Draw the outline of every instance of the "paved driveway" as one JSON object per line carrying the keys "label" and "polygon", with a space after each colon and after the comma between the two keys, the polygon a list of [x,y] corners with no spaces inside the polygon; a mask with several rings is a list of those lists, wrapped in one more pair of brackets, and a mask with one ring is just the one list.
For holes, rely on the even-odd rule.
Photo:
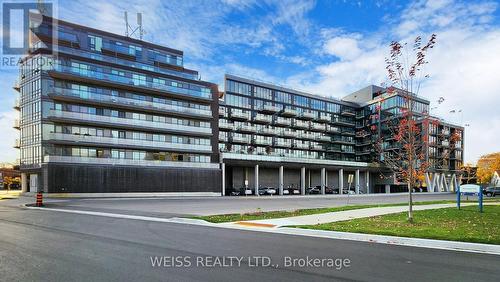
{"label": "paved driveway", "polygon": [[[242,213],[259,211],[290,210],[310,208],[343,206],[349,204],[373,204],[402,203],[407,201],[407,194],[395,194],[390,195],[380,194],[376,195],[361,195],[341,196],[337,195],[319,196],[293,196],[285,197],[273,196],[251,197],[240,197],[174,198],[129,198],[73,199],[57,200],[46,205],[53,208],[85,210],[162,217],[173,217],[191,215],[206,215],[236,213]],[[431,194],[423,193],[414,195],[414,201],[454,200],[456,195],[449,193],[437,193]]]}

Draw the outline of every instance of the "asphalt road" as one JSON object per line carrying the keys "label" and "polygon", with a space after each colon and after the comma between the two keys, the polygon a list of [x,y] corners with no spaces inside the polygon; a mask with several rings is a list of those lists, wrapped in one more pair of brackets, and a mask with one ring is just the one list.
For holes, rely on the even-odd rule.
{"label": "asphalt road", "polygon": [[[7,204],[8,200],[2,200],[0,206],[0,281],[222,281],[435,281],[497,281],[500,276],[500,256],[448,251],[360,242],[316,238],[170,223],[161,223],[64,213],[51,211],[28,210]],[[286,257],[303,258],[307,256],[314,258],[350,259],[349,266],[338,270],[334,267],[284,267]],[[181,257],[191,262],[191,267],[152,267],[151,256]],[[232,267],[209,267],[207,256],[245,257],[239,267],[235,262]],[[270,258],[272,266],[254,266],[258,260],[254,257]]]}
{"label": "asphalt road", "polygon": [[[287,197],[273,196],[249,197],[216,197],[194,198],[189,197],[177,198],[116,198],[108,199],[104,198],[94,199],[65,199],[47,205],[48,207],[117,213],[163,217],[185,216],[192,215],[205,215],[252,212],[261,211],[290,210],[312,208],[343,206],[347,204],[374,204],[403,203],[407,201],[407,194],[394,194],[390,195],[378,194],[379,195],[340,196],[336,195],[320,196],[291,196]],[[413,196],[415,201],[455,200],[455,194],[449,193],[417,193]]]}

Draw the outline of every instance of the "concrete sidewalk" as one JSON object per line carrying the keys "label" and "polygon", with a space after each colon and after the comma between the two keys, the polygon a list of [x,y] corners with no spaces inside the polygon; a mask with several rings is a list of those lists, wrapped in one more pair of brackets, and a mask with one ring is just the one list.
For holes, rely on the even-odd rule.
{"label": "concrete sidewalk", "polygon": [[[391,206],[389,207],[378,207],[352,210],[326,213],[308,215],[292,217],[271,219],[257,220],[237,222],[233,224],[248,226],[273,227],[304,225],[311,225],[350,220],[353,219],[370,217],[396,213],[405,212],[408,210],[408,206]],[[412,207],[414,211],[455,207],[456,207],[456,204],[433,204],[429,205],[418,205]],[[473,205],[478,205],[475,203],[463,203],[462,206]]]}

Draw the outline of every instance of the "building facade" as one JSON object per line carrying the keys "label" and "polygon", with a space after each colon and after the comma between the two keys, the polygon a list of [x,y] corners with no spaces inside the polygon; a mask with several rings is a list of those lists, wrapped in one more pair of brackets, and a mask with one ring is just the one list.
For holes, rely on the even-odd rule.
{"label": "building facade", "polygon": [[[20,117],[13,126],[21,131],[15,145],[19,150],[23,191],[58,193],[105,193],[138,192],[199,193],[228,196],[243,189],[257,195],[261,187],[273,187],[282,195],[287,193],[307,194],[310,187],[318,187],[317,193],[379,193],[402,192],[406,187],[395,178],[379,177],[388,171],[378,163],[380,156],[373,147],[376,140],[383,139],[386,152],[398,147],[384,126],[383,121],[398,118],[402,107],[400,95],[387,93],[386,89],[375,86],[366,87],[339,100],[320,96],[232,75],[225,75],[224,94],[221,99],[217,84],[200,80],[197,71],[184,68],[182,51],[45,17],[42,24],[31,29],[30,50],[20,66],[19,80],[14,87],[20,94],[14,108],[20,111]],[[463,148],[463,128],[435,119],[429,129],[426,158],[432,165],[423,184],[427,191],[446,191],[456,179],[456,173],[462,164]],[[429,111],[429,101],[415,96],[416,113],[422,117]]]}
{"label": "building facade", "polygon": [[[328,186],[336,193],[386,193],[407,191],[406,185],[401,183],[379,163],[380,155],[396,149],[398,145],[387,126],[387,121],[400,118],[404,102],[402,96],[397,93],[390,94],[382,87],[370,86],[346,96],[341,100],[318,96],[232,75],[225,75],[225,95],[219,107],[219,147],[223,164],[224,194],[250,188],[255,195],[261,187],[270,187],[277,188],[279,195],[290,188],[296,188],[303,195],[312,187],[321,188],[321,193],[325,193]],[[417,118],[436,121],[430,123],[425,149],[428,153],[425,158],[431,165],[426,177],[427,181],[422,182],[422,190],[435,191],[446,191],[450,189],[449,185],[456,187],[457,173],[461,166],[463,147],[463,128],[442,121],[433,117],[427,117],[430,102],[420,97],[414,97],[413,104]],[[383,139],[384,153],[374,150],[374,144]],[[459,139],[452,140],[453,135],[460,135]]]}
{"label": "building facade", "polygon": [[199,80],[197,71],[183,68],[183,52],[177,50],[45,17],[41,25],[32,29],[29,55],[25,57],[20,67],[19,81],[14,86],[21,96],[16,107],[20,112],[20,119],[14,126],[20,130],[20,138],[15,144],[20,150],[20,165],[24,190],[32,192],[41,191],[52,193],[167,192],[200,192],[220,194],[221,181],[218,148],[218,85]]}

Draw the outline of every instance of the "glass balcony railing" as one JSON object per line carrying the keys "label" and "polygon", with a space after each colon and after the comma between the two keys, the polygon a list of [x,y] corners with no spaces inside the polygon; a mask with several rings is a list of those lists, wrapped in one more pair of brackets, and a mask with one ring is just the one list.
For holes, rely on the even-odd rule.
{"label": "glass balcony railing", "polygon": [[146,166],[157,167],[178,167],[201,168],[208,168],[215,169],[219,168],[219,164],[217,163],[187,162],[189,161],[171,161],[149,160],[120,159],[110,158],[81,157],[74,156],[44,156],[44,162],[47,163],[55,162],[56,163],[74,163],[95,164],[118,165]]}
{"label": "glass balcony railing", "polygon": [[14,121],[13,128],[18,129],[20,129],[20,120],[16,118]]}
{"label": "glass balcony railing", "polygon": [[58,46],[57,48],[58,52],[63,53],[74,55],[81,57],[89,58],[95,60],[128,66],[142,70],[146,70],[164,74],[176,76],[194,80],[198,80],[198,75],[193,73],[183,72],[159,67],[144,63],[122,59],[115,57],[92,52],[79,49],[75,49],[64,46]]}
{"label": "glass balcony railing", "polygon": [[290,126],[291,124],[291,120],[286,118],[276,117],[278,118],[276,118],[274,123],[277,125],[281,125]]}
{"label": "glass balcony railing", "polygon": [[78,143],[89,143],[104,144],[118,146],[148,147],[179,151],[194,151],[198,152],[211,153],[212,149],[210,145],[185,144],[177,143],[172,143],[156,141],[129,139],[106,137],[84,135],[80,135],[59,133],[49,133],[46,140],[61,141],[66,141]]}
{"label": "glass balcony railing", "polygon": [[16,97],[14,105],[14,109],[19,110],[20,110],[20,100],[21,99],[17,98]]}
{"label": "glass balcony railing", "polygon": [[51,95],[71,97],[87,100],[110,103],[115,104],[119,104],[129,106],[134,106],[142,108],[158,110],[169,112],[184,114],[188,114],[196,116],[211,117],[213,113],[209,110],[199,109],[174,105],[134,99],[121,97],[89,92],[87,91],[81,91],[73,89],[67,89],[55,87]]}
{"label": "glass balcony railing", "polygon": [[59,64],[54,64],[53,69],[58,72],[73,74],[78,76],[85,77],[98,80],[121,84],[129,86],[137,87],[147,89],[154,89],[159,90],[166,91],[173,94],[186,95],[198,98],[202,98],[207,100],[211,100],[211,95],[210,90],[204,91],[172,86],[160,83],[156,83],[148,81],[136,79],[129,77],[107,73],[91,70],[74,67],[66,66]]}
{"label": "glass balcony railing", "polygon": [[14,148],[20,148],[21,147],[21,143],[20,139],[15,139]]}
{"label": "glass balcony railing", "polygon": [[88,123],[94,122],[107,124],[121,126],[129,126],[138,127],[149,128],[174,132],[187,133],[203,135],[211,135],[212,131],[211,127],[202,127],[190,126],[174,124],[159,122],[140,120],[130,119],[115,117],[95,115],[90,114],[55,110],[50,110],[48,114],[48,118],[60,118],[67,119],[82,120]]}

